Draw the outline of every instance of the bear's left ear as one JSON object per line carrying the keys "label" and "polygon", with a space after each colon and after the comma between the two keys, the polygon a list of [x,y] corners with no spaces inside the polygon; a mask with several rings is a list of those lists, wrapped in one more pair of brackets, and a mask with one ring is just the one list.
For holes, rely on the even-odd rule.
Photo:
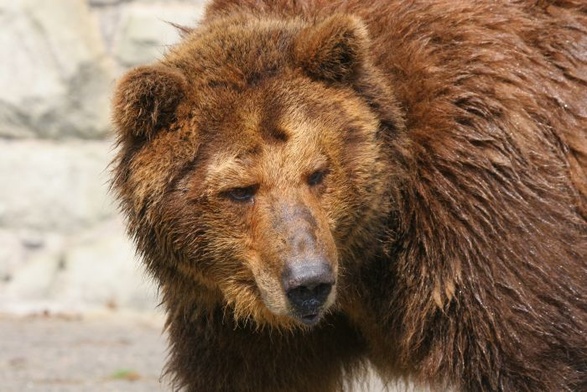
{"label": "bear's left ear", "polygon": [[355,76],[357,71],[366,59],[369,46],[369,40],[367,30],[363,23],[358,19],[350,15],[338,14],[330,17],[315,26],[309,27],[301,31],[295,44],[295,55],[298,62],[310,76],[320,79],[335,82],[346,82],[352,80]]}
{"label": "bear's left ear", "polygon": [[120,137],[141,138],[151,139],[158,131],[163,129],[174,121],[177,107],[184,97],[187,90],[187,83],[184,75],[177,70],[160,65],[138,67],[128,72],[118,83],[112,102],[113,121],[117,128]]}

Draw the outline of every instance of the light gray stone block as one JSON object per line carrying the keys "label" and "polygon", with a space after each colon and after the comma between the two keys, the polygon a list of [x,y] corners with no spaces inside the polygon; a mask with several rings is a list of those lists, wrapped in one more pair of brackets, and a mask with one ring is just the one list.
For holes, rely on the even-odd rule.
{"label": "light gray stone block", "polygon": [[29,229],[44,231],[61,231],[70,233],[95,224],[115,215],[116,211],[115,205],[108,193],[109,174],[107,169],[110,159],[111,142],[79,142],[59,143],[28,140],[29,141],[8,141],[0,142],[0,228],[11,228],[15,230]]}
{"label": "light gray stone block", "polygon": [[153,287],[134,253],[134,249],[124,233],[122,224],[118,221],[114,220],[99,226],[79,237],[68,247],[63,256],[63,269],[58,278],[59,283],[54,286],[52,296],[63,302],[69,301],[73,307],[80,307],[86,304],[98,307],[107,307],[115,309],[124,308],[131,308],[141,310],[154,310],[156,301]]}
{"label": "light gray stone block", "polygon": [[124,9],[116,35],[114,53],[118,61],[123,65],[129,67],[150,63],[162,56],[168,46],[178,42],[180,36],[177,29],[169,23],[187,26],[194,26],[201,15],[203,8],[191,4],[177,3],[167,3],[153,4],[133,3]]}
{"label": "light gray stone block", "polygon": [[109,96],[114,75],[114,66],[107,57],[97,23],[91,15],[85,0],[36,1],[32,0],[21,0],[16,2],[0,2],[0,56],[3,60],[0,65],[0,136],[59,138],[68,137],[103,138],[109,130]]}

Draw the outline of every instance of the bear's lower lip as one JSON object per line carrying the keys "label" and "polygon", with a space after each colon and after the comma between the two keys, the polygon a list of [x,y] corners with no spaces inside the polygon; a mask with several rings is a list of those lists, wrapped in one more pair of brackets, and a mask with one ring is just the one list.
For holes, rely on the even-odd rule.
{"label": "bear's lower lip", "polygon": [[309,326],[313,326],[317,324],[320,320],[320,318],[321,318],[319,313],[314,313],[312,314],[307,314],[300,317],[299,318],[299,319],[304,325]]}

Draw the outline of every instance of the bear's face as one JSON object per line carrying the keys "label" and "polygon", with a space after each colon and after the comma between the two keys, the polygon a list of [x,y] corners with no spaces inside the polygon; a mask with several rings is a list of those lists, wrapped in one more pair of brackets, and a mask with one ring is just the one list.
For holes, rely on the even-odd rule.
{"label": "bear's face", "polygon": [[365,36],[359,23],[343,16],[312,27],[262,25],[258,26],[214,26],[186,38],[186,42],[173,50],[161,64],[135,69],[120,82],[114,102],[114,120],[118,127],[121,147],[117,163],[115,185],[129,219],[129,230],[136,239],[150,269],[159,280],[165,292],[170,296],[180,280],[191,290],[205,292],[192,297],[216,298],[240,320],[253,319],[258,323],[276,326],[314,325],[334,303],[344,267],[341,262],[351,251],[352,243],[376,209],[380,212],[385,185],[378,181],[383,166],[377,134],[381,120],[352,85],[353,74],[361,64],[359,48]]}

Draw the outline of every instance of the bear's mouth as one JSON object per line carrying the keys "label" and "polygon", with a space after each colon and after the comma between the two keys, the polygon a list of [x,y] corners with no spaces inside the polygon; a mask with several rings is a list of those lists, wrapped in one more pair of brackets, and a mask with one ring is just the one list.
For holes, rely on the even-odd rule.
{"label": "bear's mouth", "polygon": [[301,323],[307,326],[313,326],[317,324],[321,320],[322,316],[321,312],[317,312],[315,313],[310,313],[302,315],[298,318]]}
{"label": "bear's mouth", "polygon": [[306,286],[302,286],[289,290],[286,294],[289,301],[290,313],[293,317],[306,326],[314,326],[320,321],[329,304],[329,299],[332,299],[333,284],[320,283],[315,285]]}

